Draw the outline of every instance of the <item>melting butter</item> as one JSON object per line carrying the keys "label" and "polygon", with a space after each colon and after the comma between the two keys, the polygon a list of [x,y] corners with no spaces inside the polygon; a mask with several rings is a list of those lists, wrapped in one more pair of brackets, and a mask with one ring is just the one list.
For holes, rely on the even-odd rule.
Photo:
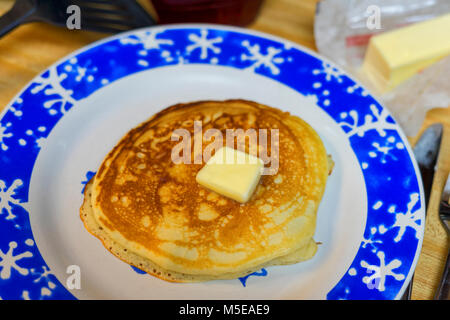
{"label": "melting butter", "polygon": [[264,163],[261,159],[241,151],[228,147],[224,147],[216,151],[206,164],[198,173],[195,180],[201,185],[222,195],[242,203],[246,202],[250,199],[256,188],[260,180],[262,171],[264,167]]}

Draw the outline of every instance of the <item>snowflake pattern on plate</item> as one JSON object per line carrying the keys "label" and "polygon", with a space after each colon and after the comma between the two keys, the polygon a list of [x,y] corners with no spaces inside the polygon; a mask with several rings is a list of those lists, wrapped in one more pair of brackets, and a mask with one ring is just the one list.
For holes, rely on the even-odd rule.
{"label": "snowflake pattern on plate", "polygon": [[[306,96],[313,95],[317,97],[317,103],[341,128],[346,135],[360,165],[366,186],[368,205],[364,236],[352,263],[340,280],[327,294],[327,299],[394,299],[404,286],[419,251],[424,225],[424,211],[417,171],[404,136],[392,117],[366,90],[331,63],[323,60],[298,46],[280,39],[240,29],[208,25],[159,27],[138,30],[108,38],[74,54],[44,72],[22,91],[2,114],[0,121],[0,228],[3,235],[0,239],[0,295],[2,299],[71,299],[75,298],[56,278],[46,264],[34,242],[29,219],[30,210],[27,206],[29,186],[35,160],[56,123],[81,100],[117,80],[148,69],[185,64],[205,64],[225,66],[248,72],[253,72],[279,82]],[[263,269],[253,281],[263,281],[271,274]]]}
{"label": "snowflake pattern on plate", "polygon": [[192,33],[188,35],[189,40],[193,43],[186,47],[186,50],[190,56],[190,54],[198,48],[200,52],[200,59],[207,59],[209,51],[215,54],[219,54],[222,50],[217,45],[223,41],[222,37],[210,38],[208,40],[208,31],[205,29],[200,29],[200,37],[196,33]]}

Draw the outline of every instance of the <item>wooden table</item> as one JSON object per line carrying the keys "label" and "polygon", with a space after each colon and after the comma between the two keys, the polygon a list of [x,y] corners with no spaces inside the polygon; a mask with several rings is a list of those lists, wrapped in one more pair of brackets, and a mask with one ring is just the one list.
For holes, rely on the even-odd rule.
{"label": "wooden table", "polygon": [[[39,73],[58,60],[73,51],[105,36],[104,34],[82,31],[72,31],[39,23],[34,23],[20,27],[0,40],[0,110],[4,108],[15,95],[31,80]],[[413,290],[413,299],[432,299],[442,273],[448,248],[448,243],[446,234],[438,219],[438,206],[440,195],[450,168],[450,108],[444,109],[433,109],[428,113],[421,131],[429,125],[435,122],[441,122],[445,125],[445,129],[438,166],[433,186],[426,224],[425,236],[421,253],[415,275]],[[315,44],[313,30],[315,7],[318,0],[266,0],[258,18],[250,27],[251,28],[280,36],[315,50]],[[0,15],[12,6],[12,0],[0,0]],[[410,141],[413,145],[418,137],[411,137]],[[152,10],[146,2],[146,7]]]}

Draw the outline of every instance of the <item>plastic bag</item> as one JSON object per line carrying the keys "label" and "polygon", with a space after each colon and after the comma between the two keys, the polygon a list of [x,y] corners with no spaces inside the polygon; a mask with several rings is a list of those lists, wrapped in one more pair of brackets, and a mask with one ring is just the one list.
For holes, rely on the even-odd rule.
{"label": "plastic bag", "polygon": [[[433,65],[413,77],[390,92],[382,95],[358,72],[361,65],[371,36],[375,34],[436,17],[443,14],[450,12],[450,1],[446,0],[379,0],[375,2],[371,0],[322,0],[318,5],[315,23],[315,33],[316,45],[320,53],[336,63],[359,80],[382,100],[402,127],[408,136],[415,136],[420,128],[427,110],[436,107],[446,107],[450,105],[450,91],[448,87],[448,74],[440,71],[444,69],[449,70],[450,59],[446,58],[438,62],[440,66]],[[378,17],[380,21],[373,21]],[[414,102],[413,107],[410,102]]]}

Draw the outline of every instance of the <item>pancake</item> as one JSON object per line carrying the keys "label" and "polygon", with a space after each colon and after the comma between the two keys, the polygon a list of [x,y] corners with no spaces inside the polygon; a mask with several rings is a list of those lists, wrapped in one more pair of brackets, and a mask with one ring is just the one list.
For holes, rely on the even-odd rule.
{"label": "pancake", "polygon": [[[312,258],[318,249],[313,237],[316,225],[316,213],[324,191],[332,163],[319,136],[305,121],[280,110],[245,100],[229,100],[225,101],[204,101],[187,104],[180,104],[164,109],[124,136],[112,151],[106,156],[97,173],[87,184],[80,215],[88,231],[100,239],[107,249],[122,260],[162,279],[171,281],[188,282],[235,278],[247,275],[263,267],[296,263]],[[247,203],[242,204],[201,187],[195,180],[196,174],[203,166],[205,161],[196,161],[198,154],[202,155],[210,142],[203,137],[203,146],[189,154],[191,163],[173,163],[172,152],[179,142],[172,139],[174,130],[181,128],[190,133],[191,145],[195,145],[194,121],[201,121],[203,132],[213,128],[221,131],[225,137],[227,129],[278,129],[279,142],[268,139],[266,150],[272,162],[265,165],[273,170],[262,177],[253,195]],[[247,140],[244,144],[245,152],[259,152],[263,146],[260,142],[256,151],[250,148]],[[272,152],[276,144],[277,155]],[[275,162],[277,168],[269,167]]]}

